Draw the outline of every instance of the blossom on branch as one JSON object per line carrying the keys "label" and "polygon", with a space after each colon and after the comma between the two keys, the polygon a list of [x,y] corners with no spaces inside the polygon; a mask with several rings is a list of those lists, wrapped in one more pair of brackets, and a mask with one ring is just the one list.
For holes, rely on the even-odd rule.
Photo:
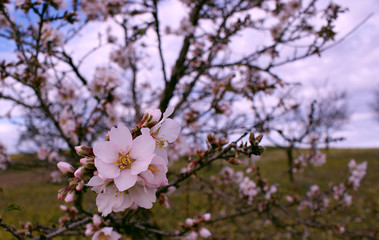
{"label": "blossom on branch", "polygon": [[150,135],[149,130],[146,128],[141,129],[142,135],[133,140],[130,132],[124,125],[121,125],[117,128],[112,128],[109,136],[111,140],[98,143],[94,148],[95,160],[95,165],[101,177],[113,179],[119,191],[125,191],[136,184],[138,174],[147,170],[154,156],[155,145],[155,141]]}

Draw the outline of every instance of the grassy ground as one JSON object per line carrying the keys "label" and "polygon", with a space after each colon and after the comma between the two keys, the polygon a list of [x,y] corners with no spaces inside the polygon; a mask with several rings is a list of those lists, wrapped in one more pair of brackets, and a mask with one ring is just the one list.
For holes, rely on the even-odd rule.
{"label": "grassy ground", "polygon": [[[301,194],[308,191],[310,183],[315,182],[326,190],[329,182],[343,182],[348,175],[347,163],[353,157],[357,162],[368,161],[368,173],[362,183],[362,187],[353,195],[353,206],[345,209],[336,216],[332,216],[333,220],[340,219],[352,222],[348,227],[361,230],[370,229],[379,229],[379,186],[378,182],[379,162],[379,149],[332,149],[327,152],[327,162],[324,166],[306,170],[304,173],[295,175],[295,184],[290,183],[286,174],[286,167],[285,154],[282,150],[274,149],[269,149],[256,164],[261,168],[262,176],[268,179],[270,184],[280,182],[280,188],[283,193],[289,192]],[[2,190],[0,194],[0,214],[5,221],[18,227],[21,221],[28,221],[47,225],[56,224],[59,217],[63,215],[58,206],[64,202],[56,199],[58,189],[62,186],[49,182],[50,171],[42,167],[33,168],[27,167],[8,170],[0,173],[0,186]],[[204,213],[210,210],[214,213],[223,211],[223,206],[213,205],[213,201],[206,194],[198,195],[201,190],[187,194],[186,190],[196,186],[184,183],[179,194],[168,196],[172,208],[168,209],[156,204],[153,209],[153,220],[164,229],[175,229],[179,223],[184,221],[186,217],[192,217],[199,212]],[[209,226],[216,239],[249,239],[252,230],[257,231],[255,237],[273,231],[268,223],[258,221],[262,216],[253,216],[236,218],[228,222]],[[204,169],[203,175],[216,174],[223,164],[219,163],[212,168]],[[4,213],[3,209],[13,202],[21,209]],[[12,239],[10,234],[0,228],[0,240]],[[328,232],[317,234],[323,239],[333,239]],[[173,168],[180,169],[180,163]],[[246,221],[247,217],[250,219],[248,225]],[[20,156],[15,156],[18,161]],[[279,239],[285,239],[284,235]]]}

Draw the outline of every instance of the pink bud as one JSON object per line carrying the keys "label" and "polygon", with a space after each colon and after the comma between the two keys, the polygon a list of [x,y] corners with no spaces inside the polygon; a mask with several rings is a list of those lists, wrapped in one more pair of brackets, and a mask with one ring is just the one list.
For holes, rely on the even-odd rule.
{"label": "pink bud", "polygon": [[58,193],[57,198],[58,199],[63,199],[64,197],[62,194]]}
{"label": "pink bud", "polygon": [[83,187],[83,185],[82,184],[78,184],[75,188],[77,191],[81,191]]}
{"label": "pink bud", "polygon": [[81,178],[82,176],[82,169],[85,167],[82,166],[80,167],[74,172],[74,176],[77,178]]}
{"label": "pink bud", "polygon": [[212,234],[211,233],[207,228],[202,227],[199,231],[200,236],[203,238],[207,238],[211,237]]}
{"label": "pink bud", "polygon": [[87,164],[87,158],[81,158],[80,161],[80,163],[84,166],[88,165]]}
{"label": "pink bud", "polygon": [[89,237],[93,235],[94,231],[93,230],[93,225],[91,224],[86,224],[85,236]]}
{"label": "pink bud", "polygon": [[185,222],[185,225],[188,227],[192,227],[193,225],[194,224],[192,219],[191,218],[187,218]]}
{"label": "pink bud", "polygon": [[93,223],[96,227],[99,227],[102,222],[102,219],[96,214],[94,214],[92,219]]}
{"label": "pink bud", "polygon": [[211,214],[209,213],[205,213],[203,216],[204,221],[209,221],[211,218]]}
{"label": "pink bud", "polygon": [[170,194],[174,193],[177,189],[175,186],[172,186],[168,187],[168,192],[166,193]]}
{"label": "pink bud", "polygon": [[68,207],[67,209],[67,206],[63,205],[60,205],[60,209],[63,211],[67,211]]}
{"label": "pink bud", "polygon": [[78,155],[81,156],[94,156],[93,149],[91,147],[85,146],[81,145],[83,146],[76,146],[75,149]]}
{"label": "pink bud", "polygon": [[67,176],[72,177],[75,170],[73,166],[66,162],[59,162],[58,161],[57,166],[62,173]]}
{"label": "pink bud", "polygon": [[66,203],[69,203],[74,201],[74,192],[72,191],[68,193],[67,194],[64,200]]}

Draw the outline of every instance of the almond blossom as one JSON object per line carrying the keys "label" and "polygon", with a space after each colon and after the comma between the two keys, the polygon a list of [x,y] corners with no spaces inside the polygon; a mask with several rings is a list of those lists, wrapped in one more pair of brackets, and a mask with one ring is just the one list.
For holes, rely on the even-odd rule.
{"label": "almond blossom", "polygon": [[[181,128],[178,122],[172,119],[168,118],[174,111],[174,107],[168,107],[163,114],[162,118],[155,126],[151,128],[151,136],[155,139],[156,143],[156,149],[155,153],[165,159],[167,165],[168,164],[167,153],[167,144],[172,143],[176,140],[180,132]],[[152,117],[151,121],[158,121],[161,117],[161,112],[158,108],[149,112]]]}
{"label": "almond blossom", "polygon": [[103,192],[99,193],[98,194],[96,198],[96,204],[98,208],[98,211],[102,213],[102,216],[107,216],[109,213],[114,212],[118,212],[123,211],[127,208],[129,208],[132,204],[132,200],[129,194],[124,193],[126,192],[121,192],[114,186],[116,185],[113,185],[106,187]]}
{"label": "almond blossom", "polygon": [[132,187],[136,183],[138,174],[147,170],[154,156],[155,142],[150,133],[148,128],[141,128],[141,135],[133,139],[129,130],[123,125],[120,124],[118,128],[112,128],[109,134],[110,141],[99,142],[94,148],[95,160],[95,165],[101,177],[106,178],[113,179],[116,186],[119,191],[124,191]]}
{"label": "almond blossom", "polygon": [[105,239],[110,240],[117,240],[121,238],[121,235],[118,233],[114,231],[112,227],[105,227],[94,233],[93,237],[92,235],[92,240],[101,240]]}
{"label": "almond blossom", "polygon": [[145,171],[140,174],[141,177],[144,181],[146,186],[153,188],[159,188],[157,187],[168,185],[168,181],[166,175],[168,169],[164,159],[161,157],[157,155],[155,155],[151,163],[148,168],[149,169]]}

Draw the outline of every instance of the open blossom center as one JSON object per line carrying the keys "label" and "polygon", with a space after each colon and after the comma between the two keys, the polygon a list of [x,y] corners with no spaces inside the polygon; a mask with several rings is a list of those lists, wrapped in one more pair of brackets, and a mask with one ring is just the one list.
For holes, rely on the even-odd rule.
{"label": "open blossom center", "polygon": [[130,153],[125,153],[125,151],[121,151],[121,153],[119,152],[117,156],[117,160],[113,163],[117,166],[122,170],[126,168],[126,169],[130,169],[131,168],[131,164],[136,160],[130,157]]}
{"label": "open blossom center", "polygon": [[167,143],[168,145],[168,140],[161,139],[155,138],[156,143],[156,147],[157,147],[161,149],[166,149]]}
{"label": "open blossom center", "polygon": [[150,166],[147,168],[154,174],[157,172],[159,172],[159,170]]}
{"label": "open blossom center", "polygon": [[99,239],[102,240],[109,240],[110,238],[110,236],[106,235],[104,234],[106,233],[101,232],[99,235]]}

